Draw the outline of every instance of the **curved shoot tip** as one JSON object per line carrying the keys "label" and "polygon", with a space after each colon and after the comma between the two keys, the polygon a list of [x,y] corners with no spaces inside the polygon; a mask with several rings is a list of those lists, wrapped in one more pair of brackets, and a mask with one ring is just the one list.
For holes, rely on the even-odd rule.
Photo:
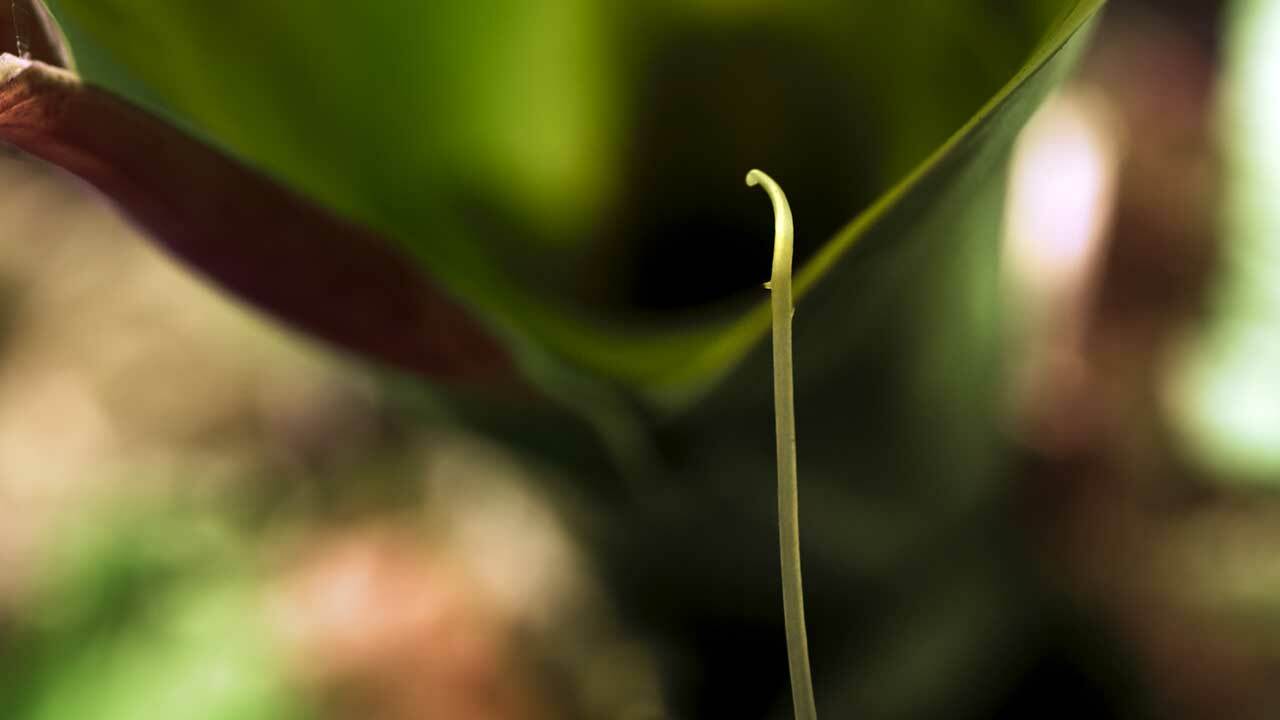
{"label": "curved shoot tip", "polygon": [[775,216],[775,238],[772,277],[766,286],[771,292],[774,388],[777,456],[779,534],[784,614],[791,685],[795,720],[817,720],[805,625],[800,551],[792,344],[791,331],[793,314],[791,280],[793,241],[792,216],[784,193],[774,180],[760,170],[752,170],[746,177],[747,186],[762,185],[772,200]]}
{"label": "curved shoot tip", "polygon": [[775,293],[785,293],[785,299],[790,303],[790,289],[794,235],[793,219],[786,196],[779,185],[767,174],[757,169],[753,169],[746,176],[746,185],[753,187],[759,185],[766,191],[772,201],[775,217],[775,231],[773,265],[771,281],[765,286]]}

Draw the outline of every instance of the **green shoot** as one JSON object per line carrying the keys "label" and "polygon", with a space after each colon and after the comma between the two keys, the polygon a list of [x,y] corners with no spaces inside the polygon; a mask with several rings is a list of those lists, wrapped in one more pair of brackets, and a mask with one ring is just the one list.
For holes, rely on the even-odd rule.
{"label": "green shoot", "polygon": [[793,703],[796,720],[816,720],[816,708],[813,691],[804,616],[798,517],[798,494],[791,331],[793,308],[791,280],[794,230],[789,205],[783,192],[774,180],[760,170],[751,170],[746,177],[747,186],[762,185],[772,201],[775,217],[775,238],[771,280],[766,286],[771,293],[779,526],[784,613]]}

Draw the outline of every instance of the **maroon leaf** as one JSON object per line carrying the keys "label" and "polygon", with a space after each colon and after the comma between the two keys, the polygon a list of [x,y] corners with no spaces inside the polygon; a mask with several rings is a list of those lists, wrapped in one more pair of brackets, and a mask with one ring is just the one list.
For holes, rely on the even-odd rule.
{"label": "maroon leaf", "polygon": [[0,57],[0,140],[72,172],[105,193],[141,228],[173,252],[238,295],[325,340],[435,379],[513,387],[520,381],[504,347],[473,314],[434,285],[382,237],[336,217],[240,163],[216,151],[109,93],[81,83],[75,75],[41,62],[4,55]]}

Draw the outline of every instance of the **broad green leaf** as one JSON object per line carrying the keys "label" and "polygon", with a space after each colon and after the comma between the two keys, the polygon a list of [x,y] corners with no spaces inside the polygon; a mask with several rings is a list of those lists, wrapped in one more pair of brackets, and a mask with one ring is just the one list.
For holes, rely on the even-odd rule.
{"label": "broad green leaf", "polygon": [[[660,406],[681,406],[703,393],[761,339],[769,323],[763,300],[749,289],[764,278],[721,270],[752,254],[767,258],[768,223],[739,184],[745,168],[760,167],[777,176],[795,200],[801,245],[800,296],[840,275],[859,253],[902,242],[890,217],[897,211],[928,218],[937,197],[986,146],[1004,146],[1069,61],[1061,52],[1103,1],[830,3],[719,2],[623,4],[585,0],[392,3],[314,2],[59,0],[50,3],[67,32],[85,78],[152,110],[356,223],[380,232],[413,256],[420,268],[509,340],[527,368],[560,367],[617,382]],[[920,240],[933,253],[948,253],[944,230]]]}

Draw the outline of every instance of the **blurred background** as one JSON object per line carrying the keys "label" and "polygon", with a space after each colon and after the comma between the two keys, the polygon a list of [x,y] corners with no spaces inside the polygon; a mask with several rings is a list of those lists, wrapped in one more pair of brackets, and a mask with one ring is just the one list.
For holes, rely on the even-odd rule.
{"label": "blurred background", "polygon": [[[615,582],[616,570],[579,540],[593,517],[545,466],[466,429],[444,405],[406,410],[376,372],[291,334],[211,288],[140,238],[99,197],[46,166],[10,153],[0,155],[0,546],[0,718],[638,718],[786,716],[784,658],[776,624],[708,619],[681,629],[658,600],[637,613],[635,596],[673,592]],[[1013,157],[1001,268],[1006,343],[1001,424],[1009,449],[1007,497],[984,510],[1013,527],[1027,576],[1026,649],[996,648],[962,715],[886,711],[874,717],[1063,717],[1264,718],[1280,709],[1280,286],[1280,2],[1112,0],[1080,67],[1023,132]],[[854,662],[849,687],[903,687],[903,695],[929,692],[930,664],[964,660],[948,651],[947,626],[904,626],[899,660],[872,676]],[[857,598],[821,598],[820,574],[809,632],[821,636],[823,616],[859,609]],[[818,637],[814,657],[821,673],[838,676],[843,656]],[[743,653],[776,657],[765,680],[732,664]]]}

